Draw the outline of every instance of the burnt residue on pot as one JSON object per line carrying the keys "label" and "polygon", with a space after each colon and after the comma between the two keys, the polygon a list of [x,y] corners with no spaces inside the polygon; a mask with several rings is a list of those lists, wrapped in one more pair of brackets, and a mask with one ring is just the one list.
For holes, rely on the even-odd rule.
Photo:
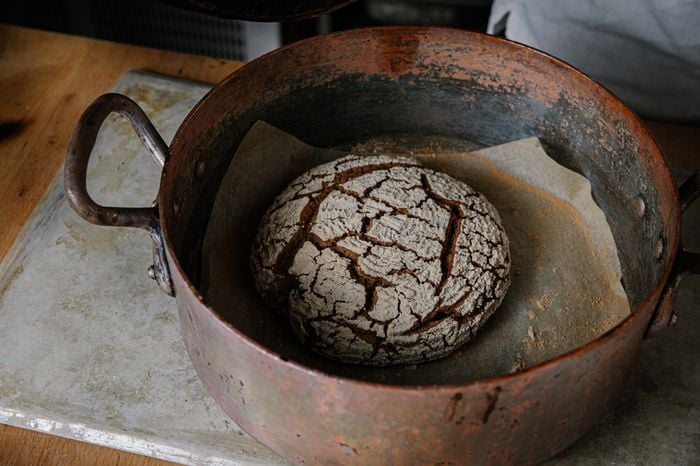
{"label": "burnt residue on pot", "polygon": [[488,423],[490,417],[495,408],[498,401],[499,395],[501,391],[501,386],[496,386],[492,393],[486,393],[487,402],[487,406],[481,421],[485,424]]}
{"label": "burnt residue on pot", "polygon": [[458,392],[451,396],[445,408],[444,414],[444,418],[446,422],[450,422],[454,420],[457,408],[463,397],[462,393]]}

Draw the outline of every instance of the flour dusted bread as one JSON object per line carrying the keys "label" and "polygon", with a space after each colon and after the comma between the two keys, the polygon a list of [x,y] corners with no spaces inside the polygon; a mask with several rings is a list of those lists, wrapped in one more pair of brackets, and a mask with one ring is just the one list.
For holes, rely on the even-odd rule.
{"label": "flour dusted bread", "polygon": [[265,301],[287,317],[296,336],[314,351],[338,361],[379,366],[421,362],[445,356],[470,339],[500,305],[510,283],[510,257],[507,238],[495,208],[481,195],[462,182],[422,166],[416,160],[400,157],[351,155],[312,169],[295,180],[277,197],[264,216],[252,248],[251,265],[257,288]]}

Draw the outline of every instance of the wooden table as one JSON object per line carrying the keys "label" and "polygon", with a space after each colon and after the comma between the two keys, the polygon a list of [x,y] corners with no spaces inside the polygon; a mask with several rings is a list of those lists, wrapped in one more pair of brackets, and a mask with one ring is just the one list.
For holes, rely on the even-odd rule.
{"label": "wooden table", "polygon": [[[0,195],[3,218],[0,224],[0,260],[4,256],[63,161],[70,134],[81,113],[94,98],[110,89],[119,77],[129,69],[140,68],[214,84],[240,66],[240,62],[229,61],[138,47],[17,27],[0,25]],[[0,425],[0,465],[65,465],[96,464],[105,465],[166,464],[160,461],[89,444],[7,426]],[[700,144],[700,128],[656,123],[649,123],[650,128],[674,166],[688,170],[700,166],[700,156],[696,149]]]}

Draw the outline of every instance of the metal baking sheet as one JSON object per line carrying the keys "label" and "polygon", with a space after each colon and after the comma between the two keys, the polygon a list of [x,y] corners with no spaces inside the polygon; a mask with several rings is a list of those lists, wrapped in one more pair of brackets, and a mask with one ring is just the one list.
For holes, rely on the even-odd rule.
{"label": "metal baking sheet", "polygon": [[[151,243],[147,233],[138,229],[97,227],[80,219],[64,201],[61,170],[0,268],[0,422],[29,428],[182,463],[226,465],[243,464],[286,464],[283,460],[239,429],[209,397],[190,363],[181,338],[175,300],[165,295],[145,273],[152,260]],[[111,116],[101,131],[88,169],[88,190],[100,202],[109,205],[149,205],[156,196],[160,170],[146,154],[126,119]],[[125,74],[112,90],[131,96],[142,106],[166,141],[170,140],[188,111],[209,90],[207,86],[137,71]]]}
{"label": "metal baking sheet", "polygon": [[[145,274],[151,260],[151,245],[147,233],[133,229],[96,227],[79,219],[65,203],[60,172],[6,258],[0,264],[0,422],[91,442],[186,464],[286,464],[284,460],[247,435],[219,409],[196,376],[181,341],[175,301],[165,296]],[[690,277],[680,294],[679,324],[660,337],[643,343],[641,362],[620,402],[591,433],[549,463],[560,465],[609,464],[690,464],[700,458],[700,360],[697,353],[700,320],[692,317],[700,298],[700,277]],[[146,155],[126,121],[110,117],[98,139],[89,173],[89,190],[99,202],[117,205],[148,205],[156,195],[159,170]],[[167,142],[189,110],[209,90],[207,86],[137,71],[125,74],[113,90],[129,95],[142,105]],[[697,205],[685,233],[700,231],[700,209]]]}

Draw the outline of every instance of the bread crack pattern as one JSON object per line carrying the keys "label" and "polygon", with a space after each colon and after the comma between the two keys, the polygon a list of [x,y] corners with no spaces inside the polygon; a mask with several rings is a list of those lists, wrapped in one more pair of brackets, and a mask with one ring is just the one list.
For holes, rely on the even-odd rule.
{"label": "bread crack pattern", "polygon": [[275,200],[264,216],[253,245],[251,265],[257,289],[265,301],[289,320],[293,333],[306,345],[320,354],[342,362],[372,365],[412,364],[443,357],[470,339],[500,305],[510,283],[510,257],[508,239],[495,209],[484,197],[462,182],[422,166],[415,160],[404,157],[351,155],[314,168],[296,179]]}

